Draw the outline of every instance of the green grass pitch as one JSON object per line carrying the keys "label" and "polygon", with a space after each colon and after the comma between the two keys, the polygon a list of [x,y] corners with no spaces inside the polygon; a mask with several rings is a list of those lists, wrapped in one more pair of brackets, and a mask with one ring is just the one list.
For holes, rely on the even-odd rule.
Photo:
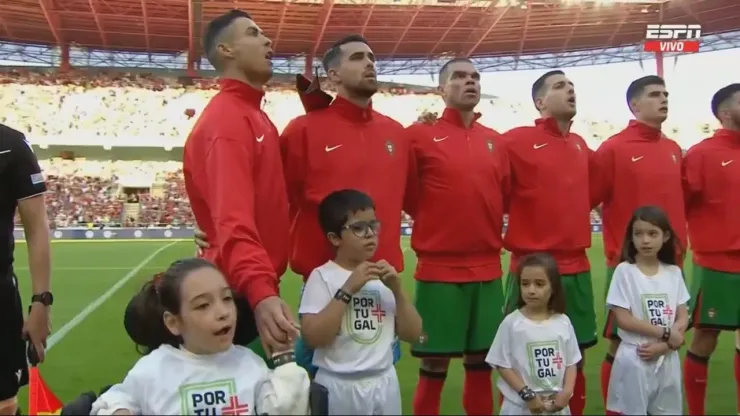
{"label": "green grass pitch", "polygon": [[[191,242],[151,241],[55,241],[52,246],[53,266],[53,288],[56,303],[53,308],[53,325],[56,332],[139,266],[132,278],[85,319],[75,326],[54,345],[41,369],[47,383],[63,402],[71,400],[83,391],[94,390],[122,379],[137,359],[137,354],[122,325],[124,307],[129,299],[152,274],[161,270],[174,260],[192,255],[194,248]],[[732,374],[734,347],[734,335],[726,332],[721,337],[720,344],[711,364],[707,403],[707,411],[712,414],[736,414],[735,385]],[[600,339],[599,344],[588,350],[586,357],[586,373],[588,388],[587,414],[603,414],[599,380],[599,368],[608,343]],[[463,371],[458,359],[451,366],[443,395],[442,414],[461,414]],[[591,260],[599,328],[603,325],[604,260],[600,235],[595,234],[589,254]],[[418,373],[418,362],[410,356],[406,347],[398,369],[404,401],[404,412],[411,415],[411,403]],[[30,298],[26,250],[25,244],[18,244],[16,251],[16,266],[24,301]],[[283,297],[295,308],[301,284],[300,278],[289,272],[283,279],[281,285]],[[416,260],[408,240],[404,240],[406,270],[403,274],[406,289],[410,295],[414,288],[412,275]],[[19,402],[26,406],[27,394],[24,388]],[[168,246],[152,257],[154,252]]]}

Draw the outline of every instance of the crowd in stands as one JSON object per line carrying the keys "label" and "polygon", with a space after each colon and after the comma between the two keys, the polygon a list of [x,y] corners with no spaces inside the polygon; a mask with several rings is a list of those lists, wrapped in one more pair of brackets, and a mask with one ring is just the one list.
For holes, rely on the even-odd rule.
{"label": "crowd in stands", "polygon": [[[85,139],[89,145],[106,146],[106,140],[125,139],[130,146],[160,144],[164,147],[181,146],[203,107],[217,91],[219,85],[212,79],[185,80],[144,74],[124,73],[100,73],[93,75],[77,73],[31,72],[17,69],[0,73],[0,122],[24,132],[32,143],[39,146],[64,144],[65,138]],[[183,183],[179,162],[105,161],[80,160],[85,155],[75,155],[75,160],[51,159],[41,161],[49,184],[49,215],[54,227],[75,226],[127,225],[151,226],[168,225],[176,226],[192,224],[193,220]],[[422,112],[441,112],[444,105],[436,94],[400,89],[380,91],[373,99],[374,109],[392,116],[404,125],[412,124]],[[500,98],[483,98],[478,108],[483,114],[481,123],[500,131],[531,123],[531,103],[516,102]],[[281,131],[290,120],[304,112],[291,82],[274,81],[266,95],[264,109]],[[573,128],[593,147],[623,127],[623,120],[595,119],[586,117],[577,119]],[[710,133],[714,126],[708,122],[690,126],[684,131],[675,126],[666,129],[669,135],[690,137],[693,141]]]}

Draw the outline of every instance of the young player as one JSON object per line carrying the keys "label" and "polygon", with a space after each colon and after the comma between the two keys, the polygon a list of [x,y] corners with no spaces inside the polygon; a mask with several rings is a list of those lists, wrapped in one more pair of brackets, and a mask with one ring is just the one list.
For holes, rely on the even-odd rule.
{"label": "young player", "polygon": [[[511,252],[510,272],[506,285],[507,312],[515,309],[519,290],[514,273],[518,260],[527,254],[546,252],[556,259],[566,299],[567,313],[573,324],[584,361],[585,350],[597,343],[597,334],[590,266],[586,251],[591,244],[589,177],[593,162],[593,153],[582,138],[569,130],[576,112],[576,98],[574,86],[562,71],[550,71],[536,80],[532,87],[532,99],[541,116],[533,126],[519,127],[506,133],[504,144],[510,164],[511,188],[503,194],[508,203],[508,225],[504,240],[504,247]],[[575,415],[582,415],[586,402],[586,383],[582,359],[579,363],[570,410]]]}
{"label": "young player", "polygon": [[627,227],[620,264],[616,267],[607,296],[607,305],[614,314],[621,342],[615,355],[610,381],[607,402],[607,414],[674,415],[683,414],[680,359],[677,349],[681,346],[688,323],[688,306],[689,296],[681,270],[676,264],[677,238],[665,213],[659,207],[647,206],[636,209]]}
{"label": "young player", "polygon": [[310,275],[304,289],[299,309],[303,341],[315,350],[312,362],[318,369],[314,380],[328,389],[329,398],[329,415],[369,414],[378,415],[398,415],[402,412],[400,389],[393,361],[392,347],[395,335],[407,342],[417,342],[422,334],[421,318],[403,292],[399,275],[387,261],[369,262],[377,249],[380,224],[376,217],[374,204],[370,196],[355,190],[341,190],[329,194],[318,206],[319,223],[336,252],[335,258],[314,270]]}
{"label": "young player", "polygon": [[[652,75],[639,78],[630,84],[626,93],[627,103],[635,118],[626,128],[601,144],[595,154],[598,161],[599,173],[590,177],[592,205],[601,204],[601,215],[603,223],[603,235],[606,264],[606,284],[605,297],[614,271],[620,260],[625,230],[636,208],[651,205],[662,208],[667,214],[681,247],[686,247],[686,222],[681,181],[681,167],[682,155],[680,146],[662,133],[661,127],[668,115],[668,93],[663,78]],[[601,367],[601,383],[603,400],[606,401],[612,363],[619,344],[616,325],[612,315],[607,312],[607,319],[603,335],[612,342]],[[681,259],[683,249],[677,252]]]}
{"label": "young player", "polygon": [[[714,135],[689,149],[684,159],[683,176],[689,237],[693,253],[694,270],[691,289],[692,301],[691,326],[694,330],[692,341],[684,361],[684,379],[689,414],[704,415],[708,373],[708,362],[716,347],[720,331],[740,329],[740,302],[737,295],[740,291],[740,196],[740,101],[740,84],[735,83],[720,89],[714,96],[711,103],[711,110],[722,126]],[[736,384],[740,385],[740,362],[735,371]],[[740,361],[740,353],[735,359]]]}
{"label": "young player", "polygon": [[309,383],[308,373],[294,363],[295,355],[291,350],[274,353],[272,358],[277,370],[268,370],[266,363],[250,349],[233,344],[237,315],[232,290],[224,277],[212,263],[202,259],[186,259],[174,263],[164,272],[145,285],[132,302],[133,313],[129,322],[133,340],[145,350],[146,355],[135,364],[121,384],[115,385],[100,396],[93,405],[91,414],[133,415],[138,414],[180,415],[219,414],[279,414],[308,415]]}
{"label": "young player", "polygon": [[503,402],[500,415],[524,415],[545,413],[554,414],[570,414],[568,406],[575,384],[577,364],[582,358],[575,332],[570,320],[565,314],[565,295],[556,261],[549,254],[537,253],[520,258],[515,278],[520,289],[517,301],[517,309],[510,313],[503,321],[496,334],[486,360],[500,375],[497,385],[503,396]]}

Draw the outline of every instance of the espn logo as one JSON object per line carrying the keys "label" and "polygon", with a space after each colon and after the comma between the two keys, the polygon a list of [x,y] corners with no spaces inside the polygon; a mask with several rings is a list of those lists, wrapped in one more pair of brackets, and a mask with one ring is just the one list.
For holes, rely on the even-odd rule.
{"label": "espn logo", "polygon": [[647,26],[645,41],[643,50],[647,52],[663,52],[694,53],[699,51],[701,34],[701,25],[693,24],[688,25],[680,24],[653,24]]}

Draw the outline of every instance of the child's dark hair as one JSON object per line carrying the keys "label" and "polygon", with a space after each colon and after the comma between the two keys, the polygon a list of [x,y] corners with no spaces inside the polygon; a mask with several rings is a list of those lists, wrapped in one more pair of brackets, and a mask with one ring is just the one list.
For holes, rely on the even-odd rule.
{"label": "child's dark hair", "polygon": [[333,192],[324,198],[321,202],[318,208],[318,214],[320,226],[325,234],[333,233],[339,235],[349,218],[349,214],[368,209],[375,209],[375,205],[372,199],[366,194],[360,191],[352,189],[346,189]]}
{"label": "child's dark hair", "polygon": [[666,214],[661,208],[654,206],[643,206],[635,210],[627,227],[625,234],[620,261],[623,262],[635,263],[637,251],[633,241],[633,229],[635,222],[639,220],[647,222],[661,229],[664,234],[668,234],[668,240],[664,242],[657,255],[659,261],[665,264],[677,265],[677,253],[680,248],[680,244]]}
{"label": "child's dark hair", "polygon": [[557,263],[553,257],[546,253],[534,253],[521,258],[517,267],[516,276],[519,292],[517,304],[518,308],[522,308],[526,305],[521,292],[521,276],[524,269],[528,267],[539,267],[543,269],[549,281],[551,288],[551,295],[548,304],[549,309],[555,313],[564,314],[566,309],[565,293],[562,287],[561,278]]}
{"label": "child's dark hair", "polygon": [[189,258],[176,261],[169,266],[167,270],[154,276],[151,280],[145,283],[140,291],[132,298],[125,312],[124,325],[129,335],[137,346],[137,350],[144,356],[162,345],[170,345],[178,348],[182,343],[182,338],[171,333],[164,323],[163,314],[167,312],[177,315],[181,309],[181,289],[183,281],[190,273],[205,268],[217,268],[211,262],[198,258]]}

